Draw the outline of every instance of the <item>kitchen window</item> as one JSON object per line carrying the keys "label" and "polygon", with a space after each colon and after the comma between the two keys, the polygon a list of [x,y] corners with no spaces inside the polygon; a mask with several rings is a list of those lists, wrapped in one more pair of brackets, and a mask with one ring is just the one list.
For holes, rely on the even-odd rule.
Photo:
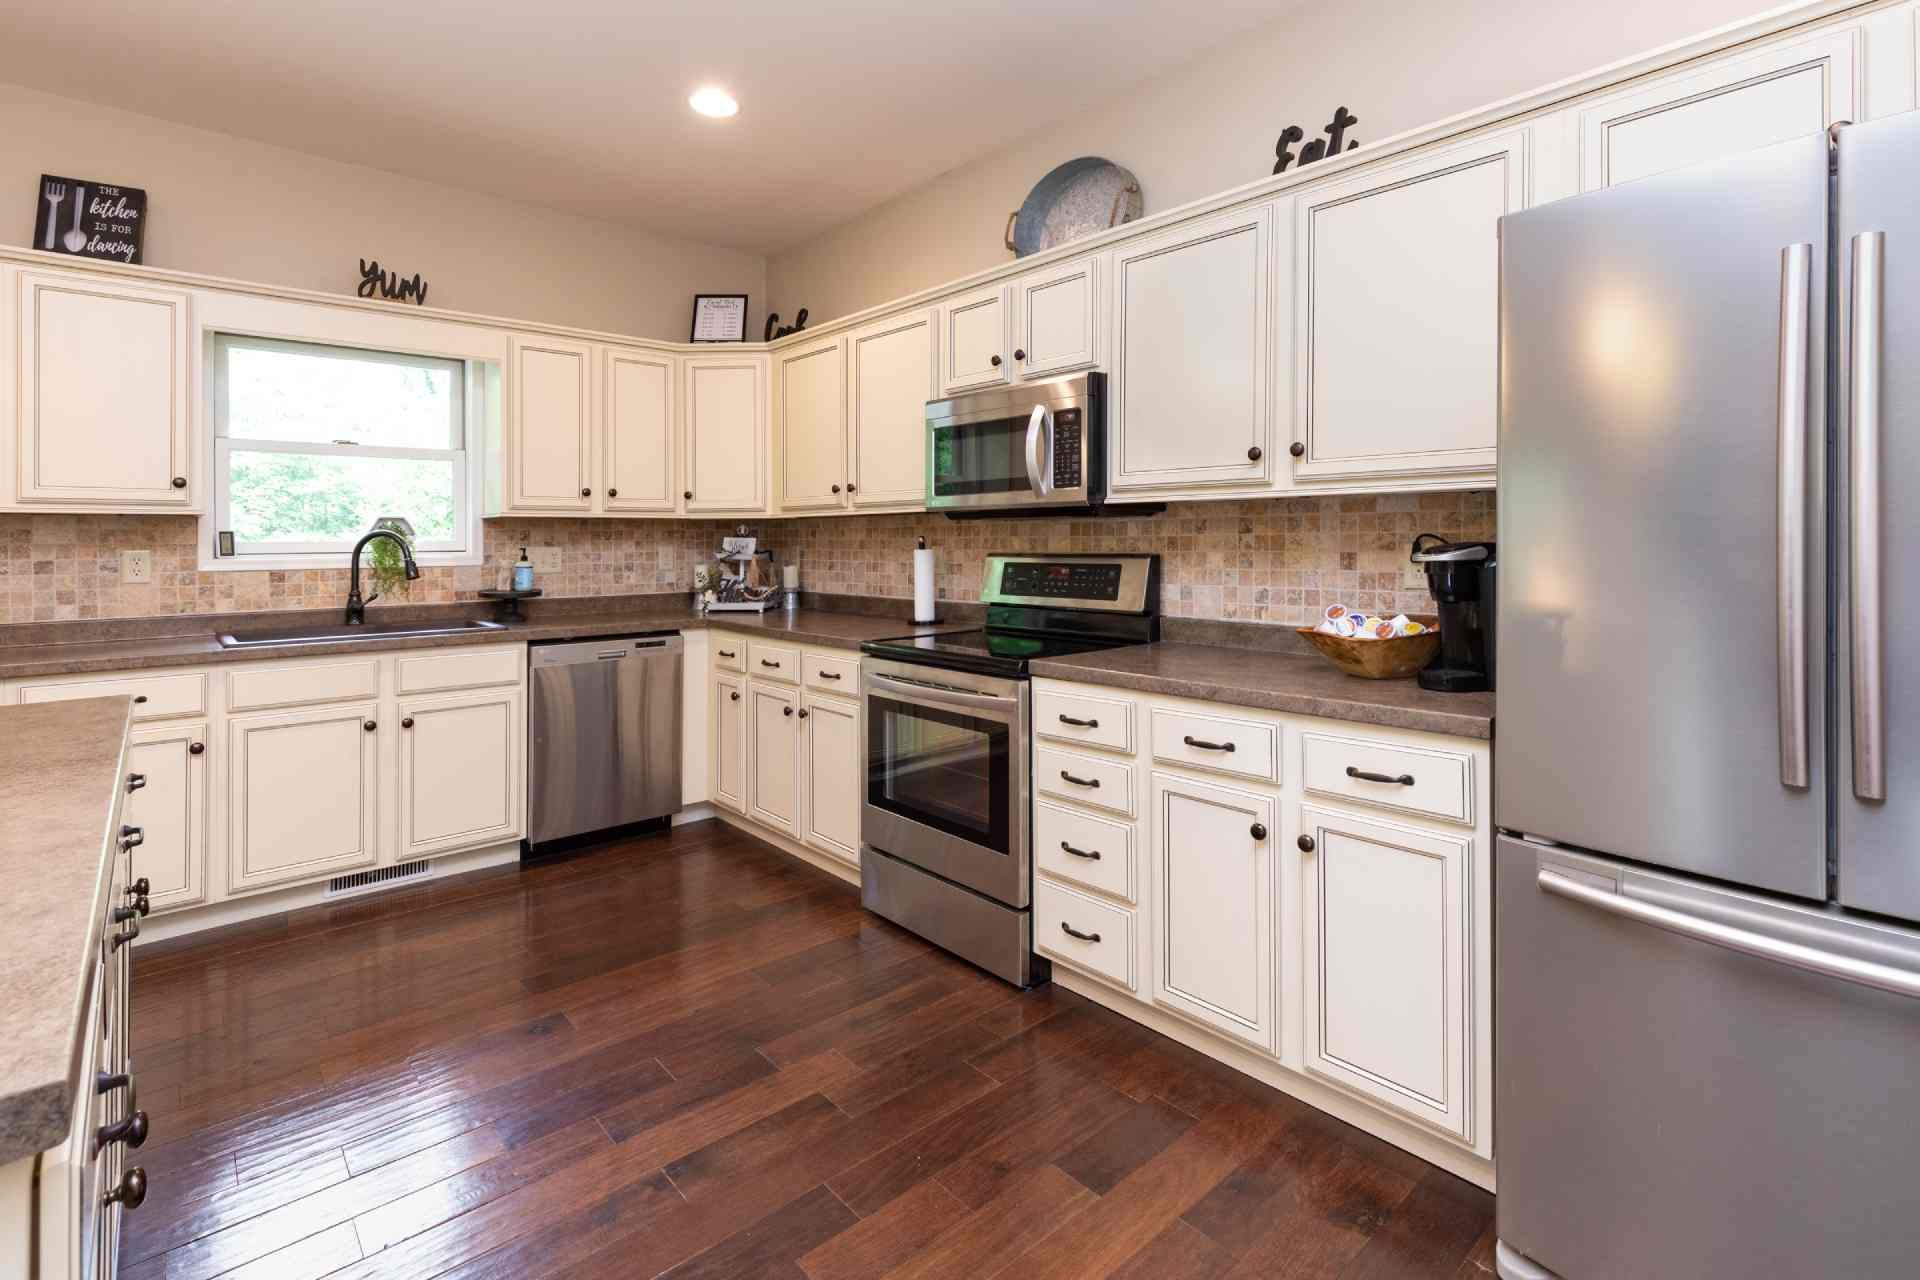
{"label": "kitchen window", "polygon": [[[210,335],[208,368],[214,441],[213,523],[208,545],[215,568],[339,567],[358,539],[383,517],[403,517],[415,531],[415,548],[425,563],[478,563],[480,539],[469,465],[469,365],[454,359],[228,334]],[[218,534],[232,532],[232,553],[220,555]]]}

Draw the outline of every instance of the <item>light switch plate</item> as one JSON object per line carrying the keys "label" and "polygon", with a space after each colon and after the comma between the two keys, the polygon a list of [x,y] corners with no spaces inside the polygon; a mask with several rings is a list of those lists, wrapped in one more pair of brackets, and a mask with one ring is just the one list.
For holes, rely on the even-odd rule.
{"label": "light switch plate", "polygon": [[562,567],[562,552],[558,546],[532,546],[528,554],[538,574],[550,574],[560,572]]}
{"label": "light switch plate", "polygon": [[122,550],[121,555],[121,581],[128,585],[148,584],[152,582],[152,552],[148,550]]}

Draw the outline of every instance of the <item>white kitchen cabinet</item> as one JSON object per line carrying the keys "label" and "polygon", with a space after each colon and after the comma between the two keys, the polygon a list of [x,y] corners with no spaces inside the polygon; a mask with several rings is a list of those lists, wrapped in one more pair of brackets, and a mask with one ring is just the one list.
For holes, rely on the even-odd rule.
{"label": "white kitchen cabinet", "polygon": [[1304,1057],[1307,1070],[1472,1145],[1477,1132],[1470,1072],[1476,1041],[1471,985],[1476,968],[1471,904],[1480,896],[1473,886],[1473,841],[1314,805],[1301,806],[1304,976]]}
{"label": "white kitchen cabinet", "polygon": [[1014,329],[1014,371],[1021,378],[1053,377],[1098,365],[1100,342],[1098,279],[1099,257],[1088,256],[1020,277],[1012,285]]}
{"label": "white kitchen cabinet", "polygon": [[132,875],[149,880],[149,901],[154,912],[201,903],[206,897],[208,767],[207,763],[208,723],[202,719],[132,730],[129,740],[128,771],[145,779],[124,801],[124,821],[142,829],[142,842],[131,851]]}
{"label": "white kitchen cabinet", "polygon": [[686,512],[704,514],[759,514],[766,508],[767,380],[765,356],[737,355],[688,357],[683,364],[686,488],[682,494]]}
{"label": "white kitchen cabinet", "polygon": [[996,285],[953,297],[940,304],[941,389],[946,395],[1008,383],[1013,372],[1005,287]]}
{"label": "white kitchen cabinet", "polygon": [[79,274],[28,270],[19,273],[17,500],[24,505],[135,512],[192,509],[195,502],[192,436],[194,375],[188,293]]}
{"label": "white kitchen cabinet", "polygon": [[522,691],[516,686],[429,697],[402,698],[398,704],[398,837],[395,861],[409,861],[449,849],[515,839],[523,834],[525,714]]}
{"label": "white kitchen cabinet", "polygon": [[1525,133],[1514,130],[1303,191],[1296,212],[1293,473],[1297,479],[1346,479],[1493,472],[1498,414],[1499,219],[1525,203]]}
{"label": "white kitchen cabinet", "polygon": [[1820,132],[1837,121],[1863,119],[1861,27],[1843,26],[1776,42],[1748,55],[1725,57],[1591,100],[1577,108],[1580,190],[1590,190]]}
{"label": "white kitchen cabinet", "polygon": [[849,494],[853,508],[925,507],[927,462],[926,402],[933,396],[937,357],[934,312],[916,309],[858,329],[847,338],[849,391]]}
{"label": "white kitchen cabinet", "polygon": [[748,817],[790,835],[799,835],[800,767],[800,695],[798,689],[752,681],[747,684],[747,720],[752,739],[748,764],[749,788]]}
{"label": "white kitchen cabinet", "polygon": [[715,803],[738,812],[745,812],[749,747],[746,692],[747,681],[737,676],[716,674],[712,682],[711,732],[714,744],[713,795]]}
{"label": "white kitchen cabinet", "polygon": [[594,509],[593,476],[593,348],[587,343],[545,336],[517,335],[511,339],[507,418],[511,508],[519,511],[588,513]]}
{"label": "white kitchen cabinet", "polygon": [[1271,475],[1270,445],[1275,205],[1262,204],[1197,220],[1113,251],[1115,354],[1109,389],[1111,491],[1115,494],[1185,488],[1261,488]]}
{"label": "white kitchen cabinet", "polygon": [[801,809],[803,843],[858,866],[860,811],[864,788],[864,760],[861,753],[860,705],[844,698],[805,693],[799,708],[804,799]]}
{"label": "white kitchen cabinet", "polygon": [[675,359],[669,355],[634,348],[607,347],[600,350],[602,388],[601,395],[599,509],[608,513],[677,511],[680,501],[678,404]]}
{"label": "white kitchen cabinet", "polygon": [[1274,875],[1275,801],[1270,796],[1155,771],[1152,777],[1153,910],[1152,993],[1154,1001],[1272,1054],[1276,1048]]}
{"label": "white kitchen cabinet", "polygon": [[227,722],[229,889],[243,891],[370,867],[378,861],[378,703],[372,701],[314,709],[236,716]]}
{"label": "white kitchen cabinet", "polygon": [[779,351],[773,356],[774,414],[780,449],[780,509],[784,512],[842,509],[847,505],[846,392],[845,342],[835,338]]}

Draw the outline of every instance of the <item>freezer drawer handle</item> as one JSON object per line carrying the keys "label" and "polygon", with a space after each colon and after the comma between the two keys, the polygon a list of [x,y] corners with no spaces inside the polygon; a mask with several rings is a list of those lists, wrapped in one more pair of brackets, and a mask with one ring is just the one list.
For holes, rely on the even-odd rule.
{"label": "freezer drawer handle", "polygon": [[1411,786],[1417,784],[1412,774],[1403,774],[1395,776],[1360,769],[1354,766],[1348,766],[1344,773],[1350,778],[1371,782],[1394,785]]}
{"label": "freezer drawer handle", "polygon": [[1808,412],[1809,307],[1812,245],[1804,243],[1786,246],[1781,253],[1778,390],[1776,527],[1777,537],[1777,683],[1781,785],[1802,790],[1809,785],[1807,714],[1806,595],[1806,463]]}
{"label": "freezer drawer handle", "polygon": [[1597,888],[1542,867],[1537,873],[1537,884],[1543,891],[1686,937],[1824,976],[1920,999],[1920,974],[1887,965],[1830,952],[1699,917]]}
{"label": "freezer drawer handle", "polygon": [[1886,800],[1881,643],[1881,509],[1880,474],[1882,325],[1882,268],[1885,234],[1876,230],[1852,237],[1852,354],[1850,375],[1850,503],[1849,558],[1853,787],[1860,800]]}

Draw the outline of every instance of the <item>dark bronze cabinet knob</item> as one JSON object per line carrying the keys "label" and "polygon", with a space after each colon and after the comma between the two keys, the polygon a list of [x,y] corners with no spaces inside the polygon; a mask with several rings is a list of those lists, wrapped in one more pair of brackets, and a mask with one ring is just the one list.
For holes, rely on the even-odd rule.
{"label": "dark bronze cabinet knob", "polygon": [[581,497],[590,497],[592,493],[591,489],[587,487],[583,487],[581,490]]}
{"label": "dark bronze cabinet knob", "polygon": [[377,729],[377,721],[371,719],[363,721],[363,730],[370,733]]}
{"label": "dark bronze cabinet knob", "polygon": [[132,899],[132,906],[137,915],[143,918],[149,915],[151,908],[150,900],[144,892]]}
{"label": "dark bronze cabinet knob", "polygon": [[1261,841],[1266,839],[1268,834],[1267,829],[1263,824],[1257,822],[1250,825],[1250,834],[1253,839],[1257,841]]}
{"label": "dark bronze cabinet knob", "polygon": [[197,756],[203,754],[205,750],[205,743],[195,741],[188,746],[189,754]]}
{"label": "dark bronze cabinet knob", "polygon": [[803,708],[798,713],[798,718],[803,720],[808,718],[809,714],[808,710]]}
{"label": "dark bronze cabinet knob", "polygon": [[414,719],[410,716],[402,718],[401,725],[402,729],[411,729],[414,725]]}
{"label": "dark bronze cabinet knob", "polygon": [[1026,354],[1023,349],[1016,349],[1013,354],[1015,361],[1021,361],[1026,358]]}
{"label": "dark bronze cabinet knob", "polygon": [[741,697],[740,693],[736,691],[730,691],[730,700],[737,703]]}
{"label": "dark bronze cabinet knob", "polygon": [[144,843],[144,832],[142,828],[128,825],[122,825],[119,842],[122,850],[130,850],[139,846]]}
{"label": "dark bronze cabinet knob", "polygon": [[185,489],[188,485],[188,481],[186,477],[177,476],[172,478],[171,483],[172,487],[176,489]]}
{"label": "dark bronze cabinet knob", "polygon": [[118,1088],[131,1088],[131,1076],[125,1073],[116,1073],[96,1072],[96,1095],[104,1095]]}
{"label": "dark bronze cabinet knob", "polygon": [[136,1167],[126,1170],[117,1186],[105,1195],[103,1203],[107,1205],[118,1203],[128,1210],[138,1209],[144,1201],[147,1191],[147,1178],[142,1168]]}
{"label": "dark bronze cabinet knob", "polygon": [[146,897],[133,898],[128,905],[113,907],[110,917],[111,923],[117,925],[146,915],[150,905]]}
{"label": "dark bronze cabinet knob", "polygon": [[1001,366],[1002,360],[998,354],[994,354],[990,359],[991,366],[997,368]]}
{"label": "dark bronze cabinet knob", "polygon": [[1290,445],[1289,450],[1292,457],[1299,458],[1304,456],[1306,449],[1304,443],[1296,441]]}
{"label": "dark bronze cabinet knob", "polygon": [[130,897],[146,897],[150,892],[150,879],[144,876],[139,878],[126,887],[125,893]]}
{"label": "dark bronze cabinet knob", "polygon": [[610,487],[607,491],[607,495],[609,498],[613,498],[617,497],[618,493],[617,487]]}
{"label": "dark bronze cabinet knob", "polygon": [[831,486],[831,492],[836,495],[840,493],[842,489],[841,485],[836,483]]}
{"label": "dark bronze cabinet knob", "polygon": [[138,694],[133,696],[132,701],[137,705],[147,703],[149,699],[147,694]]}
{"label": "dark bronze cabinet knob", "polygon": [[792,706],[785,706],[783,709],[783,715],[789,717],[793,716],[796,712]]}
{"label": "dark bronze cabinet knob", "polygon": [[1263,450],[1258,446],[1252,446],[1247,451],[1247,456],[1250,461],[1259,461],[1263,456]]}
{"label": "dark bronze cabinet knob", "polygon": [[98,1127],[96,1134],[96,1152],[116,1142],[124,1142],[131,1150],[143,1146],[149,1134],[150,1123],[148,1115],[144,1111],[136,1110],[126,1118],[114,1124]]}
{"label": "dark bronze cabinet knob", "polygon": [[686,490],[683,495],[684,499],[689,501],[693,499],[694,495],[693,490]]}
{"label": "dark bronze cabinet knob", "polygon": [[1297,838],[1296,845],[1302,853],[1310,853],[1314,852],[1316,845],[1314,838],[1310,835],[1302,834]]}
{"label": "dark bronze cabinet knob", "polygon": [[852,482],[848,482],[846,486],[846,490],[850,495],[856,491],[856,485]]}
{"label": "dark bronze cabinet knob", "polygon": [[148,785],[146,775],[137,772],[128,774],[126,782],[126,789],[129,793],[137,791]]}

